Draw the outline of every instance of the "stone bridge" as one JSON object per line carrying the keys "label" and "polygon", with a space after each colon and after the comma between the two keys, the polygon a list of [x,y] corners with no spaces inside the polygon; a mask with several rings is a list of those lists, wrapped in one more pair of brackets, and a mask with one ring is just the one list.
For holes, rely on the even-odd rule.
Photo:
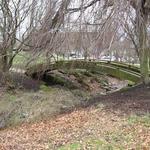
{"label": "stone bridge", "polygon": [[33,77],[36,76],[44,74],[49,71],[51,70],[60,69],[84,69],[98,72],[99,73],[104,73],[111,76],[124,80],[128,80],[136,83],[140,82],[141,77],[140,70],[139,68],[132,65],[127,64],[123,63],[106,61],[90,61],[76,60],[72,60],[70,61],[60,61],[50,64],[40,64],[32,66],[27,69],[26,74]]}

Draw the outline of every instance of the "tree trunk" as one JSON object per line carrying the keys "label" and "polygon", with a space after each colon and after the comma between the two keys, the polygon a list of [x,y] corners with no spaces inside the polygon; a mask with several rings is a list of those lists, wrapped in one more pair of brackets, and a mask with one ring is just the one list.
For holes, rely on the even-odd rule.
{"label": "tree trunk", "polygon": [[142,81],[146,84],[149,84],[150,83],[149,70],[150,61],[149,60],[149,48],[146,48],[141,50],[142,51],[141,54],[140,67],[141,65],[140,69],[141,68]]}
{"label": "tree trunk", "polygon": [[8,60],[7,51],[6,50],[2,52],[4,53],[1,54],[0,61],[0,72],[4,72],[3,73],[8,71],[9,70],[8,67]]}
{"label": "tree trunk", "polygon": [[139,45],[138,48],[139,46],[140,54],[140,62],[141,74],[143,83],[148,84],[150,83],[149,72],[149,68],[150,70],[149,66],[150,62],[149,52],[150,48],[149,50],[148,38],[147,31],[148,14],[144,8],[143,4],[144,4],[143,0],[139,0],[137,1],[136,18],[136,25],[137,37]]}
{"label": "tree trunk", "polygon": [[87,61],[88,55],[88,54],[87,50],[84,50],[84,60]]}

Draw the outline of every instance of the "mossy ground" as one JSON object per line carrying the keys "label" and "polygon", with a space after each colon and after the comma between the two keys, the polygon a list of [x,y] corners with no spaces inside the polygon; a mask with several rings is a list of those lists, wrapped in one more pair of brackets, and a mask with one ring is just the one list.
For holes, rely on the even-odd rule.
{"label": "mossy ground", "polygon": [[[13,92],[4,92],[0,97],[0,120],[4,120],[5,122],[4,127],[14,126],[25,122],[32,122],[41,120],[48,117],[53,117],[53,115],[60,114],[64,110],[68,110],[73,107],[74,107],[80,103],[85,95],[82,94],[85,94],[77,90],[75,91],[69,91],[68,89],[60,87],[50,87],[43,85],[42,85],[40,90],[35,92],[34,91],[30,91],[16,90]],[[79,93],[76,96],[75,93]]]}
{"label": "mossy ground", "polygon": [[[0,101],[0,122],[1,120],[0,128],[8,127],[13,126],[27,122],[32,122],[41,120],[48,117],[52,117],[55,115],[63,113],[69,111],[73,109],[77,106],[86,102],[92,97],[97,95],[104,94],[109,91],[114,90],[113,88],[119,86],[126,86],[122,81],[109,77],[104,74],[100,74],[91,72],[83,69],[74,69],[70,70],[59,70],[65,76],[71,80],[70,84],[62,78],[59,80],[54,80],[52,85],[50,86],[41,82],[37,82],[28,77],[19,75],[15,73],[10,75],[14,84],[13,89],[1,92]],[[71,81],[79,86],[75,88],[71,88]],[[63,85],[59,84],[63,82]],[[20,83],[19,84],[14,83]],[[115,86],[114,84],[115,81]]]}

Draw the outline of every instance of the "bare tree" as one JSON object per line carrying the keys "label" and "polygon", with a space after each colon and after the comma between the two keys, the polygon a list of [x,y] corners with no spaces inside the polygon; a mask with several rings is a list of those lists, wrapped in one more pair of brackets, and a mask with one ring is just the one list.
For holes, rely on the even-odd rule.
{"label": "bare tree", "polygon": [[22,0],[1,0],[0,3],[0,30],[0,71],[3,72],[7,72],[11,66],[14,58],[22,48],[22,46],[28,37],[26,36],[29,29],[30,28],[26,25],[24,24],[27,24],[27,18],[29,14],[31,6],[28,0],[20,1]]}
{"label": "bare tree", "polygon": [[[38,24],[30,34],[30,38],[28,40],[27,45],[31,46],[30,47],[30,48],[34,54],[34,56],[29,60],[28,64],[34,60],[35,59],[37,59],[37,54],[41,53],[46,55],[48,62],[51,57],[52,57],[54,52],[60,47],[63,41],[63,39],[60,38],[58,33],[60,32],[64,32],[63,30],[63,26],[65,19],[66,13],[67,13],[66,11],[70,3],[70,0],[63,0],[59,1],[51,0],[47,0],[47,2],[45,6],[44,5],[45,11],[45,13],[42,12],[41,18],[39,19],[38,20]],[[61,39],[61,41],[59,40]]]}
{"label": "bare tree", "polygon": [[[74,8],[69,9],[69,11],[74,12],[81,11],[79,10],[85,11],[92,8],[92,6],[95,6],[95,10],[98,12],[100,10],[104,10],[105,14],[103,13],[102,12],[102,16],[107,24],[111,24],[115,21],[118,22],[118,26],[119,28],[115,31],[118,32],[123,32],[127,33],[130,38],[131,42],[132,41],[138,56],[139,56],[141,72],[142,76],[142,81],[147,84],[150,82],[149,72],[150,68],[150,54],[148,34],[148,29],[150,10],[150,4],[149,0],[114,0],[116,1],[110,0],[105,1],[103,0],[91,0],[90,2],[86,1],[85,0],[84,6],[80,5],[80,7]],[[106,28],[100,28],[101,33],[106,33],[107,26],[104,27]],[[123,26],[124,30],[125,31],[121,30],[121,26]],[[111,12],[110,18],[108,12]],[[108,18],[110,19],[105,19]],[[99,21],[101,20],[100,18]]]}
{"label": "bare tree", "polygon": [[144,82],[144,83],[149,84],[150,82],[149,72],[150,66],[150,51],[148,37],[147,27],[148,23],[148,17],[150,13],[150,4],[148,0],[144,1],[145,0],[138,0],[136,3],[135,9],[136,11],[136,27],[137,33],[138,45],[140,53],[140,60],[141,70],[142,78]]}

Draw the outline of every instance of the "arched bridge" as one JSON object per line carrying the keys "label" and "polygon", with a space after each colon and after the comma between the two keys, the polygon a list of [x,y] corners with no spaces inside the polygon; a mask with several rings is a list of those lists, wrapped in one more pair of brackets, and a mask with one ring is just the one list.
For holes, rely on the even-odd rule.
{"label": "arched bridge", "polygon": [[95,70],[100,73],[105,73],[114,77],[119,78],[124,80],[128,80],[136,83],[140,82],[141,77],[140,70],[139,68],[132,65],[127,64],[123,63],[106,61],[90,61],[76,60],[72,60],[70,61],[60,61],[50,64],[39,64],[28,68],[26,72],[27,75],[32,76],[39,75],[47,72],[51,70],[60,69],[84,69],[91,70],[95,71]]}

